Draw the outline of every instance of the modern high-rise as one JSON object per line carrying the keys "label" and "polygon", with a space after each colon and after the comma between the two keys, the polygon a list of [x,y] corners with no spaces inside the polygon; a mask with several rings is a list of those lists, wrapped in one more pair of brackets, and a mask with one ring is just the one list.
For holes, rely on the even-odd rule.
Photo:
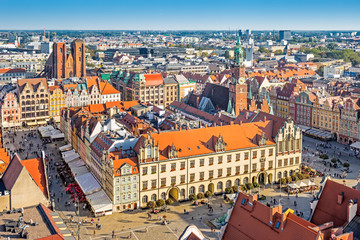
{"label": "modern high-rise", "polygon": [[291,40],[291,31],[289,30],[280,30],[279,33],[279,38],[280,42],[282,40]]}

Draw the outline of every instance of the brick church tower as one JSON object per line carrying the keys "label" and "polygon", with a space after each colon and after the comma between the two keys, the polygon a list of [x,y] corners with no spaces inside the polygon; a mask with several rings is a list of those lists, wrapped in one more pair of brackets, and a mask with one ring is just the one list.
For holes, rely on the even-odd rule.
{"label": "brick church tower", "polygon": [[80,40],[81,39],[77,39],[72,42],[71,47],[73,59],[74,76],[77,77],[81,77],[86,76],[86,71],[85,54],[85,50],[84,41]]}
{"label": "brick church tower", "polygon": [[245,74],[245,68],[243,60],[243,52],[242,48],[239,37],[236,44],[235,57],[235,61],[232,67],[232,77],[231,82],[229,85],[229,101],[228,105],[227,112],[235,115],[239,115],[240,111],[247,108],[247,90],[248,86],[245,80],[246,75]]}
{"label": "brick church tower", "polygon": [[66,47],[65,43],[54,43],[53,47],[52,60],[53,58],[52,65],[52,77],[59,78],[63,78],[63,77],[65,74],[65,66],[67,58]]}
{"label": "brick church tower", "polygon": [[86,69],[85,48],[84,41],[79,39],[75,39],[71,44],[71,52],[68,52],[65,43],[54,43],[53,48],[53,52],[50,56],[46,64],[45,69],[45,73],[47,77],[61,79],[59,78],[78,77],[86,77]]}

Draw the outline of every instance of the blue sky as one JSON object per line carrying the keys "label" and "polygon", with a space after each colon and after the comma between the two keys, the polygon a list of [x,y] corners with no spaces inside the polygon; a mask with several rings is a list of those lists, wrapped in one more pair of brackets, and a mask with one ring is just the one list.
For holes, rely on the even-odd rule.
{"label": "blue sky", "polygon": [[44,28],[54,30],[62,29],[71,30],[229,30],[250,28],[256,30],[288,29],[295,30],[360,30],[360,0],[344,0],[340,1],[328,0],[246,0],[160,0],[80,0],[63,0],[59,1],[49,0],[0,0],[0,29],[20,29],[31,30]]}

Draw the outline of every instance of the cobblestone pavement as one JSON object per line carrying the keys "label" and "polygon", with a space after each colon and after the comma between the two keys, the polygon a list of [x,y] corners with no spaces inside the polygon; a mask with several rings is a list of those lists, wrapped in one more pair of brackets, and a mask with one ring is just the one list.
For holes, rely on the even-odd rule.
{"label": "cobblestone pavement", "polygon": [[[211,203],[214,209],[214,215],[209,217],[207,206],[194,206],[189,202],[182,203],[175,206],[170,206],[171,210],[164,214],[171,224],[163,225],[157,219],[160,215],[152,215],[151,221],[147,217],[148,210],[137,210],[96,218],[94,225],[89,224],[91,217],[90,212],[80,204],[79,218],[77,217],[74,204],[71,202],[70,206],[65,207],[65,202],[70,201],[70,195],[65,193],[65,187],[61,181],[56,179],[57,172],[54,163],[62,161],[58,149],[65,142],[60,142],[43,145],[37,131],[32,131],[36,137],[29,138],[25,141],[25,136],[31,131],[18,131],[14,137],[12,133],[3,133],[5,146],[12,153],[21,148],[27,149],[20,153],[21,159],[34,158],[43,151],[51,158],[47,168],[49,177],[52,181],[50,188],[50,193],[54,195],[55,209],[64,219],[68,219],[73,215],[75,220],[72,224],[67,220],[67,225],[74,235],[77,235],[78,223],[81,222],[80,231],[81,239],[112,239],[112,232],[114,232],[116,239],[150,239],[178,239],[188,225],[193,224],[197,226],[205,235],[208,239],[217,239],[218,230],[211,232],[211,225],[209,222],[225,214],[230,206],[230,204],[225,202],[221,196],[213,197]],[[308,219],[310,215],[310,201],[313,197],[313,193],[302,193],[297,196],[289,196],[284,192],[280,192],[277,185],[274,185],[252,191],[253,195],[257,193],[266,196],[266,200],[260,200],[265,204],[274,205],[272,200],[276,198],[276,204],[282,203],[283,209],[290,208],[303,214],[303,219]],[[341,173],[343,168],[335,169],[326,166],[315,156],[310,152],[317,152],[316,145],[323,142],[310,138],[304,137],[304,147],[309,147],[310,150],[304,154],[305,160],[309,165],[318,170],[323,171],[327,169],[330,174],[337,173]],[[351,165],[352,172],[347,175],[345,184],[349,186],[355,186],[357,175],[360,168],[360,161],[353,157],[348,157],[350,151],[344,150],[344,145],[336,143],[331,143],[338,148],[335,153],[342,152],[340,157],[336,156],[342,161],[348,161]],[[319,148],[327,152],[331,160],[334,149],[325,149]],[[95,230],[95,222],[102,225],[101,230]],[[315,178],[315,183],[319,184],[322,178]],[[343,179],[334,178],[334,180],[343,183]],[[189,215],[184,215],[184,209],[188,211]],[[293,204],[296,200],[296,206]]]}

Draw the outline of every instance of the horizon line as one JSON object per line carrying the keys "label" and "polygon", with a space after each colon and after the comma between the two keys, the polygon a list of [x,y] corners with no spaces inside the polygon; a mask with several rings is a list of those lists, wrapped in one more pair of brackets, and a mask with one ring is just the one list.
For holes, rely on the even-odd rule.
{"label": "horizon line", "polygon": [[360,31],[360,29],[356,30],[357,29],[348,29],[344,30],[334,29],[331,30],[313,29],[306,30],[302,29],[249,29],[251,28],[237,29],[232,30],[228,29],[218,29],[220,30],[212,29],[177,29],[179,30],[171,29],[166,30],[162,29],[151,29],[153,30],[145,29],[46,29],[42,28],[44,29],[0,29],[0,31],[53,31],[217,31],[236,32],[242,30],[261,31],[271,31],[269,32],[276,31],[288,30],[293,31],[322,31],[326,32],[331,31]]}

